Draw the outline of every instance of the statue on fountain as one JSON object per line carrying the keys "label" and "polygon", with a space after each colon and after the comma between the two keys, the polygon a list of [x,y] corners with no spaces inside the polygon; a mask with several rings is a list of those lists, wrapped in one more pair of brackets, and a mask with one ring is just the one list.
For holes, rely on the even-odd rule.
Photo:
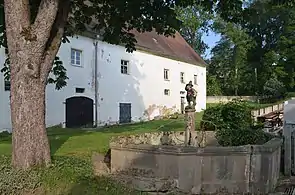
{"label": "statue on fountain", "polygon": [[188,85],[187,83],[185,89],[187,93],[186,97],[188,104],[188,106],[186,106],[186,109],[195,109],[196,103],[196,101],[197,91],[193,88],[192,81],[189,81]]}

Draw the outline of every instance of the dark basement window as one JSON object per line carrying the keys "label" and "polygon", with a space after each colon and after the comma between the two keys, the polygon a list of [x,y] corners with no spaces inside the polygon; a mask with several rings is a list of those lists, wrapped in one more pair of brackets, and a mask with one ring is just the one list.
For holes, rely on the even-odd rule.
{"label": "dark basement window", "polygon": [[84,93],[85,92],[85,88],[76,88],[75,91],[76,89],[76,93]]}

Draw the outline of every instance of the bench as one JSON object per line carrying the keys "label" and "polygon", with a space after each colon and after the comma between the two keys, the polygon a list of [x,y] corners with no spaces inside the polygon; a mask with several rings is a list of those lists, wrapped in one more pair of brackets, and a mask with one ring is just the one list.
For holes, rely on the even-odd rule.
{"label": "bench", "polygon": [[276,127],[284,126],[283,125],[283,111],[274,111],[276,112],[272,112],[262,116],[258,117],[257,118],[258,121],[264,123],[268,123],[266,124],[265,124],[265,128],[269,128],[274,129]]}

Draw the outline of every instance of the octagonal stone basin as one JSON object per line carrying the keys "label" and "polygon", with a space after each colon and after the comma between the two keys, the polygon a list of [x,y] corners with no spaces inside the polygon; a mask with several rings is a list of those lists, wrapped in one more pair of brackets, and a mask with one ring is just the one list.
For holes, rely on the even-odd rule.
{"label": "octagonal stone basin", "polygon": [[137,135],[121,136],[113,138],[110,143],[111,153],[111,173],[118,174],[124,176],[126,181],[130,183],[136,188],[143,191],[168,191],[174,188],[192,194],[206,194],[219,193],[223,192],[232,194],[255,193],[263,194],[271,192],[274,189],[279,177],[280,169],[281,140],[276,137],[263,145],[250,145],[234,147],[219,147],[216,141],[214,132],[197,132],[196,140],[199,147],[184,146],[184,132],[157,132]]}

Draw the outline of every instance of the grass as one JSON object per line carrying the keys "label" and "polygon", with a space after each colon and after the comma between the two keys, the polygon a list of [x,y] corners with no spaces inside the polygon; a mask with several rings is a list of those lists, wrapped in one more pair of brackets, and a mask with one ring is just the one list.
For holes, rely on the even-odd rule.
{"label": "grass", "polygon": [[[109,141],[111,137],[119,135],[135,134],[140,133],[162,131],[177,131],[184,130],[184,119],[182,115],[177,119],[170,119],[145,122],[128,125],[112,126],[94,130],[70,129],[64,129],[57,127],[48,128],[48,135],[50,142],[51,150],[53,158],[53,166],[46,169],[37,169],[30,172],[16,172],[10,167],[11,143],[11,135],[0,135],[0,194],[24,194],[23,190],[29,190],[28,194],[84,194],[88,195],[97,194],[103,194],[107,195],[116,194],[120,195],[123,194],[129,195],[142,193],[124,187],[109,178],[101,177],[95,177],[92,172],[91,157],[93,152],[105,153],[109,148]],[[200,122],[203,113],[196,113],[196,124]]]}
{"label": "grass", "polygon": [[[64,129],[57,127],[48,128],[48,135],[50,143],[53,160],[53,165],[49,168],[37,168],[28,172],[13,170],[10,165],[11,147],[11,136],[6,134],[0,134],[0,194],[25,194],[29,195],[36,194],[50,194],[54,195],[61,194],[81,194],[90,195],[94,194],[111,195],[135,195],[143,193],[132,190],[121,185],[109,178],[103,177],[97,177],[93,175],[91,157],[93,152],[105,153],[109,148],[109,141],[111,137],[119,135],[135,134],[140,133],[162,131],[183,131],[185,127],[183,115],[176,119],[157,120],[133,124],[129,125],[125,125],[106,127],[94,130],[72,129]],[[203,112],[196,114],[196,119],[197,127],[201,120]],[[211,107],[218,104],[208,104],[207,107]],[[265,105],[254,105],[257,106],[267,106]]]}
{"label": "grass", "polygon": [[[53,127],[48,129],[48,136],[50,141],[52,154],[59,156],[67,156],[88,157],[94,152],[105,153],[109,149],[108,145],[111,137],[119,135],[135,134],[148,132],[163,131],[179,131],[184,130],[185,125],[184,123],[184,119],[181,115],[178,119],[155,120],[147,122],[137,123],[129,125],[120,125],[105,127],[95,130],[69,129],[64,129],[57,127]],[[0,155],[10,155],[11,151],[11,140],[8,136],[5,139],[0,137]],[[196,121],[197,125],[200,122],[203,112],[196,114]]]}

